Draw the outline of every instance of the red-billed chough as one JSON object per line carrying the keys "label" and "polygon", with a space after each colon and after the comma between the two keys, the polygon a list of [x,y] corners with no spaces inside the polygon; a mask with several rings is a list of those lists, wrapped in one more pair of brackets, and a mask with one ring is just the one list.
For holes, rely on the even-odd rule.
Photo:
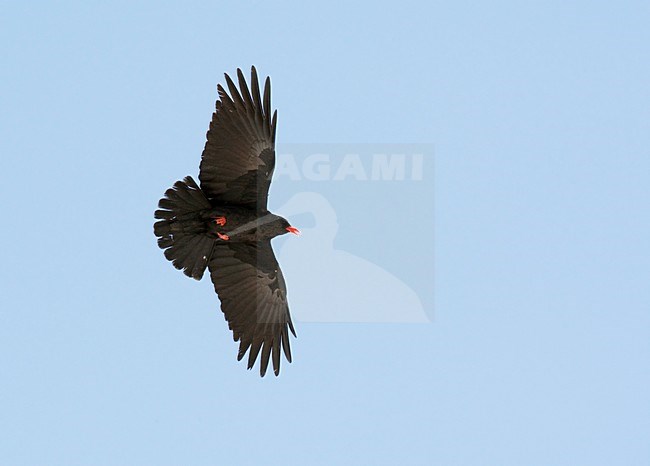
{"label": "red-billed chough", "polygon": [[288,307],[286,284],[270,243],[272,238],[289,232],[299,234],[285,219],[267,211],[267,198],[275,163],[275,142],[277,110],[271,116],[270,81],[268,76],[261,96],[256,69],[252,66],[250,92],[241,69],[237,71],[239,90],[227,73],[225,77],[229,93],[218,84],[219,96],[209,129],[199,171],[200,187],[189,175],[166,191],[155,214],[154,232],[166,258],[188,276],[200,280],[207,267],[235,341],[240,341],[238,361],[248,352],[248,369],[252,368],[261,351],[260,374],[264,376],[271,358],[275,375],[279,374],[281,348],[290,363],[291,357],[288,330],[295,334]]}

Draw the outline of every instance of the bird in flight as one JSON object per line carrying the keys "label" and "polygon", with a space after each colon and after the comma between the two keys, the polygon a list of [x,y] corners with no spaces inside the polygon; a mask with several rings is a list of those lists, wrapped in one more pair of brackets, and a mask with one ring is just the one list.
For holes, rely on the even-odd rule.
{"label": "bird in flight", "polygon": [[154,232],[166,258],[187,276],[200,280],[207,268],[235,341],[239,341],[238,361],[248,353],[248,369],[252,368],[260,354],[260,375],[264,377],[270,359],[276,376],[280,370],[281,350],[288,361],[292,361],[288,331],[295,335],[288,306],[286,284],[271,245],[271,238],[288,233],[301,234],[287,220],[268,211],[267,199],[275,162],[275,143],[277,111],[271,112],[270,80],[267,76],[262,95],[256,69],[251,67],[250,91],[241,69],[237,70],[239,89],[230,77],[224,74],[228,91],[218,84],[218,98],[209,128],[199,170],[199,185],[190,175],[173,185],[159,202],[155,215]]}

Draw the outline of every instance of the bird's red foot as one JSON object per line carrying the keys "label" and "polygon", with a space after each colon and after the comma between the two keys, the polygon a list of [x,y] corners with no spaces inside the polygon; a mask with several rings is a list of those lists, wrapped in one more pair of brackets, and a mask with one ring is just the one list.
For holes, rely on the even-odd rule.
{"label": "bird's red foot", "polygon": [[215,221],[218,225],[223,226],[226,224],[226,219],[224,216],[220,216],[215,218]]}
{"label": "bird's red foot", "polygon": [[228,235],[223,234],[219,233],[217,233],[218,237],[223,240],[226,241],[230,239]]}

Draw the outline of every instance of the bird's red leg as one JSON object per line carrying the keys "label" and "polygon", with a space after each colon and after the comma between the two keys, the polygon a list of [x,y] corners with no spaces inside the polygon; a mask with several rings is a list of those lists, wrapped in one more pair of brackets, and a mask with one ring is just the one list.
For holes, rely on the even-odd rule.
{"label": "bird's red leg", "polygon": [[218,237],[223,240],[225,241],[229,240],[229,236],[224,234],[219,233],[217,232]]}
{"label": "bird's red leg", "polygon": [[218,225],[223,226],[226,224],[226,219],[224,216],[220,216],[215,218],[215,221]]}

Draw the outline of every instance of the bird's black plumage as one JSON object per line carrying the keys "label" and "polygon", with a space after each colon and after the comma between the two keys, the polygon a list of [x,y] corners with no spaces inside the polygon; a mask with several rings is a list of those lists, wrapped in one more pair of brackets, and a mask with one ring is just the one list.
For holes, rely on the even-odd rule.
{"label": "bird's black plumage", "polygon": [[154,232],[168,260],[190,277],[200,280],[207,268],[221,303],[221,308],[236,341],[240,341],[238,361],[248,352],[248,369],[252,368],[260,353],[260,372],[263,377],[271,359],[275,375],[279,375],[281,351],[292,362],[288,331],[295,333],[288,308],[286,283],[269,242],[273,237],[290,232],[298,232],[286,220],[269,212],[267,208],[268,191],[275,165],[275,140],[277,111],[271,117],[270,80],[266,79],[262,97],[256,70],[252,66],[250,91],[241,70],[237,70],[239,89],[226,73],[225,78],[229,93],[218,85],[219,98],[210,126],[201,160],[199,176],[200,188],[190,176],[175,183],[160,201],[155,216]]}
{"label": "bird's black plumage", "polygon": [[231,96],[218,84],[219,99],[216,104],[216,111],[213,115],[201,161],[199,179],[201,183],[201,188],[209,199],[216,202],[231,203],[263,211],[267,209],[267,197],[271,179],[275,164],[275,138],[277,110],[271,118],[270,79],[266,78],[263,101],[261,97],[256,70],[253,66],[251,74],[252,95],[249,90],[241,70],[237,70],[241,94],[227,73],[225,77]]}

